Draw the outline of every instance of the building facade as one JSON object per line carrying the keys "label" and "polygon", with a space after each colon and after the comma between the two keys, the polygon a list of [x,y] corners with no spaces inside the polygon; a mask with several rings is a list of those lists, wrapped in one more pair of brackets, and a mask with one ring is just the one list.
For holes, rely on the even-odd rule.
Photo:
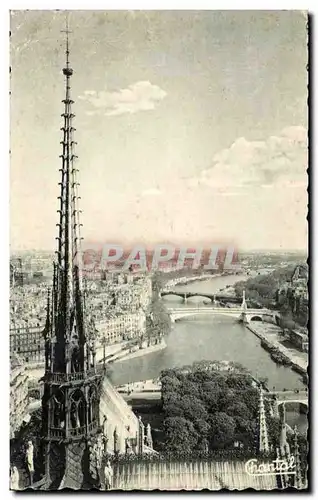
{"label": "building facade", "polygon": [[115,312],[107,318],[103,319],[95,324],[99,333],[98,336],[100,342],[105,342],[106,345],[109,345],[121,342],[127,340],[137,339],[145,335],[146,331],[146,315],[142,311],[123,314]]}
{"label": "building facade", "polygon": [[298,330],[293,329],[295,330],[290,330],[288,333],[288,337],[290,341],[293,345],[299,349],[304,352],[308,352],[309,348],[309,344],[308,335]]}
{"label": "building facade", "polygon": [[22,326],[10,329],[10,354],[18,354],[25,363],[40,363],[44,361],[44,352],[45,348],[43,334],[44,324],[43,326],[29,327]]}

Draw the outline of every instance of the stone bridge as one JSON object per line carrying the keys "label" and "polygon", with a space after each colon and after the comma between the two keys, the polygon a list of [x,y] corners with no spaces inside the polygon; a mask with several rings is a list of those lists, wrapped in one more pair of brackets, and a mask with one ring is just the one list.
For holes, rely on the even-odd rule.
{"label": "stone bridge", "polygon": [[275,321],[277,314],[275,311],[271,311],[266,309],[249,309],[242,307],[236,307],[230,308],[224,307],[198,306],[200,307],[167,308],[171,318],[172,323],[173,323],[184,318],[188,318],[201,316],[218,315],[225,315],[229,317],[233,317],[245,323],[255,320],[262,321],[271,318]]}
{"label": "stone bridge", "polygon": [[171,296],[176,296],[182,298],[186,304],[189,298],[198,297],[210,300],[211,302],[220,301],[224,301],[232,303],[241,304],[243,299],[243,298],[218,293],[214,294],[201,292],[184,292],[165,289],[160,292],[159,295],[160,297]]}

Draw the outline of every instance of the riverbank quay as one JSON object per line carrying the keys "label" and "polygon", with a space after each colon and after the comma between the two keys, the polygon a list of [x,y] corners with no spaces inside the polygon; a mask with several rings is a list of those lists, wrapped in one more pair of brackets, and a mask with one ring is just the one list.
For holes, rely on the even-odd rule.
{"label": "riverbank quay", "polygon": [[159,379],[149,379],[147,380],[130,383],[124,384],[116,387],[116,389],[119,393],[138,392],[160,392],[161,390],[161,383]]}
{"label": "riverbank quay", "polygon": [[270,353],[273,360],[278,363],[288,365],[295,371],[306,377],[307,376],[308,360],[308,354],[304,352],[301,352],[294,348],[283,345],[281,341],[281,334],[282,330],[277,326],[267,323],[253,322],[253,324],[247,324],[246,327],[259,338],[260,338],[262,347]]}
{"label": "riverbank quay", "polygon": [[149,379],[147,380],[139,381],[137,382],[124,384],[116,387],[117,392],[120,394],[127,403],[133,406],[136,401],[155,401],[159,402],[161,399],[161,383],[159,379]]}
{"label": "riverbank quay", "polygon": [[199,281],[204,281],[216,278],[222,276],[222,274],[203,274],[199,276],[195,276],[189,277],[191,276],[185,277],[181,277],[170,280],[165,283],[164,288],[164,289],[168,289],[172,288],[177,285],[184,285],[192,282]]}
{"label": "riverbank quay", "polygon": [[[108,346],[103,347],[102,345],[97,346],[96,353],[96,359],[97,363],[103,362],[104,354],[106,361],[110,357],[120,353],[129,346],[129,341],[125,341],[120,343],[119,343]],[[44,362],[39,363],[26,363],[26,371],[28,378],[29,384],[40,379],[40,378],[44,376],[45,368]]]}
{"label": "riverbank quay", "polygon": [[[103,361],[104,355],[105,353],[105,358],[106,364],[110,363],[113,364],[119,361],[125,361],[147,355],[165,349],[167,345],[163,337],[161,341],[155,344],[141,348],[138,346],[135,351],[130,351],[131,347],[131,342],[127,341],[109,346],[103,347],[98,347],[97,352],[97,359],[98,367]],[[33,363],[26,366],[26,373],[28,377],[29,390],[37,386],[39,381],[44,375],[44,363]]]}

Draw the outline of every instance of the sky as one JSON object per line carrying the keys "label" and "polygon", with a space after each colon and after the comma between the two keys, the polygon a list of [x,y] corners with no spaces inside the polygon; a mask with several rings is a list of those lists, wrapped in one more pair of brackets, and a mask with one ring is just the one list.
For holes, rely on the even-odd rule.
{"label": "sky", "polygon": [[[70,30],[70,58],[74,73],[72,80],[78,161],[83,229],[82,234],[86,240],[110,243],[151,245],[170,242],[192,246],[229,243],[242,250],[262,249],[305,250],[307,246],[307,44],[306,15],[300,11],[72,11],[68,15]],[[11,18],[11,91],[10,234],[11,250],[36,249],[56,249],[58,194],[64,85],[62,70],[65,58],[65,13],[52,11],[13,11]]]}

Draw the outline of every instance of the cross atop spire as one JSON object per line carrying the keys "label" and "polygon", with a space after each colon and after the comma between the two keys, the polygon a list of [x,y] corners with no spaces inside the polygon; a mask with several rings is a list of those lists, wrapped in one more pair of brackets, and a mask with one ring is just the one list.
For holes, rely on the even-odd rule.
{"label": "cross atop spire", "polygon": [[72,75],[73,71],[69,66],[69,34],[73,32],[69,29],[68,20],[68,16],[66,15],[65,25],[65,29],[60,31],[62,32],[60,33],[65,33],[66,35],[66,52],[65,50],[66,58],[66,66],[63,70],[64,75],[67,75],[67,72],[70,71],[70,76]]}

